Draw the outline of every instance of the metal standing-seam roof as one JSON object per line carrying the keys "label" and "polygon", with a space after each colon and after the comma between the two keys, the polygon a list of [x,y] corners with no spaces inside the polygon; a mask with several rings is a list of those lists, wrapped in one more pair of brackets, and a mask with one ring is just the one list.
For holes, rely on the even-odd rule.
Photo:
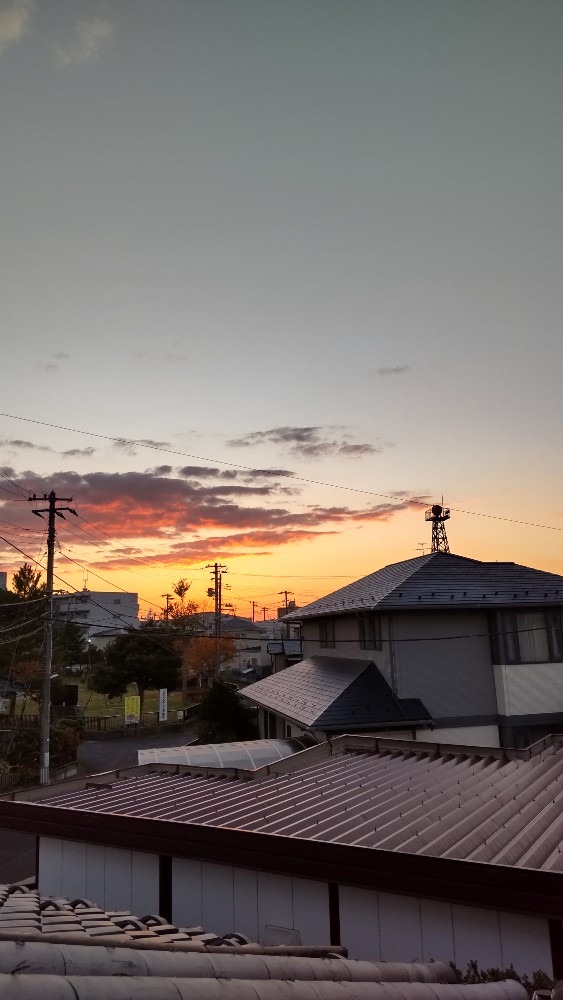
{"label": "metal standing-seam roof", "polygon": [[63,809],[185,823],[396,852],[555,872],[563,872],[563,744],[560,737],[548,739],[537,746],[537,752],[487,752],[487,748],[449,748],[441,753],[436,746],[387,740],[385,749],[369,752],[370,742],[355,737],[352,751],[346,749],[346,737],[333,742],[331,757],[318,760],[318,747],[297,755],[293,771],[289,762],[281,762],[287,772],[260,776],[250,781],[195,777],[185,774],[144,773],[50,797],[32,805]]}
{"label": "metal standing-seam roof", "polygon": [[563,606],[563,577],[510,562],[484,562],[444,552],[436,552],[389,565],[306,606],[285,616],[284,620],[299,620],[307,618],[375,609],[386,610],[426,608],[495,608],[538,606]]}
{"label": "metal standing-seam roof", "polygon": [[408,728],[416,723],[427,725],[432,721],[429,713],[418,699],[401,699],[396,696],[373,661],[350,658],[313,656],[259,681],[240,691],[241,696],[255,704],[294,721],[303,727],[317,729],[324,732],[347,731],[370,728],[374,726],[401,726]]}

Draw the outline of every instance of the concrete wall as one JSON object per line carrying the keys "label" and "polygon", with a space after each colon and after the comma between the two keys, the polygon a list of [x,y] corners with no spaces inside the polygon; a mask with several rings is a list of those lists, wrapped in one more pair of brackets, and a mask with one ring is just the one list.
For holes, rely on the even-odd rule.
{"label": "concrete wall", "polygon": [[105,909],[129,909],[138,916],[159,912],[159,855],[43,837],[40,840],[38,883],[40,892],[47,895],[65,895],[73,899],[85,897]]}
{"label": "concrete wall", "polygon": [[297,943],[310,944],[329,943],[330,939],[327,885],[319,882],[191,860],[173,859],[173,923],[184,926],[201,924],[205,929],[221,934],[234,930],[247,934],[251,939],[263,943]]}
{"label": "concrete wall", "polygon": [[341,941],[349,950],[350,958],[393,961],[433,960],[452,961],[463,971],[470,960],[477,960],[480,967],[507,967],[512,964],[518,972],[530,974],[539,969],[553,975],[551,956],[548,920],[484,909],[341,886],[340,899]]}
{"label": "concrete wall", "polygon": [[[462,969],[473,959],[482,967],[505,967],[511,964],[521,973],[539,970],[553,975],[547,919],[339,885],[341,943],[347,947],[351,958],[392,961],[434,960],[452,961]],[[174,857],[172,870],[172,921],[179,926],[202,925],[206,930],[221,934],[236,930],[261,943],[330,944],[328,883]],[[39,857],[39,889],[42,894],[86,898],[107,909],[129,909],[139,917],[158,912],[158,889],[159,867],[157,855],[41,837]]]}

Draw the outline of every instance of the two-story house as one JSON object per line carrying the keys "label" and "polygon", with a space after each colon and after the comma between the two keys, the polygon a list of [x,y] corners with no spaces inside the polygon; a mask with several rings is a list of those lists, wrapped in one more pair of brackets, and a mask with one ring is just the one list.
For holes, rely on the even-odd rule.
{"label": "two-story house", "polygon": [[306,730],[321,739],[339,732],[387,732],[436,739],[457,744],[524,746],[551,732],[563,732],[563,577],[512,563],[479,561],[440,551],[387,566],[287,616],[301,623],[302,661],[247,688],[243,695],[259,708],[262,736],[297,736]]}

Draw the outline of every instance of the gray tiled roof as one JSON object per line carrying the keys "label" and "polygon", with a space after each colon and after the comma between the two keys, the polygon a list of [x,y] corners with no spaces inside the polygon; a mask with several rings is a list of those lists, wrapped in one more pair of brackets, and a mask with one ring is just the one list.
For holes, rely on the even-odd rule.
{"label": "gray tiled roof", "polygon": [[240,692],[242,696],[262,707],[292,720],[305,727],[316,728],[326,732],[417,722],[431,719],[421,702],[415,699],[403,700],[396,697],[373,661],[349,658],[313,656],[251,685]]}
{"label": "gray tiled roof", "polygon": [[202,927],[177,927],[158,914],[145,915],[141,918],[134,916],[128,909],[106,911],[90,900],[80,899],[71,900],[61,896],[54,897],[41,895],[37,889],[24,885],[0,885],[0,938],[7,933],[15,935],[39,935],[43,941],[64,937],[76,942],[82,938],[86,944],[89,939],[102,939],[115,945],[136,942],[149,948],[158,944],[171,944],[191,942],[202,946],[223,944],[228,947],[248,943],[248,937],[234,934],[224,939],[213,932],[206,933]]}
{"label": "gray tiled roof", "polygon": [[300,620],[305,618],[374,609],[388,610],[422,608],[491,608],[529,606],[563,606],[563,577],[510,562],[484,562],[443,552],[437,552],[389,565],[284,617],[288,620]]}

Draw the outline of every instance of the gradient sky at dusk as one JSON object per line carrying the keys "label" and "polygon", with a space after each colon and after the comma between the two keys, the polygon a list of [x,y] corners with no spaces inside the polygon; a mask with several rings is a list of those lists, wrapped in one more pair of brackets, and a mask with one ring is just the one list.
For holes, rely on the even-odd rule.
{"label": "gradient sky at dusk", "polygon": [[[229,565],[230,601],[245,615],[251,600],[274,609],[284,588],[302,604],[386,563],[414,556],[431,535],[424,521],[425,504],[441,497],[454,509],[448,530],[452,552],[479,558],[512,560],[563,574],[562,423],[563,63],[563,5],[557,0],[105,0],[0,0],[0,159],[3,400],[0,415],[1,465],[15,484],[74,497],[81,519],[60,525],[57,571],[68,586],[82,587],[85,565],[91,589],[110,589],[94,574],[143,596],[143,613],[182,575],[193,581],[192,595],[199,600],[208,584],[207,562]],[[8,571],[22,563],[21,550],[43,560],[45,527],[3,478],[0,560]],[[89,432],[90,436],[43,426],[40,422]]]}

